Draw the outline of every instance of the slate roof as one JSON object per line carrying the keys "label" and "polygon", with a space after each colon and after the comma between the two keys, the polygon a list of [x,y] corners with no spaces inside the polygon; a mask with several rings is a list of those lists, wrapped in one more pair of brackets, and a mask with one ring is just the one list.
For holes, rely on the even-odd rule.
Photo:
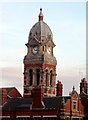
{"label": "slate roof", "polygon": [[8,87],[7,89],[6,87],[7,93],[12,92],[10,91],[16,87]]}
{"label": "slate roof", "polygon": [[[7,102],[8,103],[4,105],[2,109],[5,110],[6,110],[13,109],[11,110],[16,109],[25,109],[29,108],[29,110],[31,105],[32,105],[33,98],[13,98],[11,99]],[[45,109],[50,109],[57,108],[55,109],[60,108],[61,102],[61,101],[63,97],[44,97],[43,101],[45,106]],[[67,96],[65,98],[64,96],[65,102],[66,104],[67,100],[71,99],[69,98],[71,97]]]}
{"label": "slate roof", "polygon": [[12,110],[17,108],[20,109],[25,108],[29,108],[32,103],[33,99],[31,98],[12,98],[8,100],[7,104],[4,104],[3,108],[1,109],[6,110],[12,109]]}
{"label": "slate roof", "polygon": [[9,97],[15,98],[19,97],[23,97],[22,96],[16,88],[15,87],[11,89],[10,88],[10,92],[8,88],[7,91],[9,91],[8,96]]}
{"label": "slate roof", "polygon": [[[31,38],[35,36],[35,39],[36,37],[38,41],[42,43],[42,44],[47,42],[47,41],[51,39],[47,38],[50,36],[53,41],[53,36],[52,32],[50,28],[43,20],[44,19],[40,20],[40,18],[38,22],[34,24],[29,33],[28,41],[30,42]],[[43,18],[43,16],[41,9],[40,12],[39,16],[41,16],[41,14]]]}
{"label": "slate roof", "polygon": [[5,88],[0,88],[0,93],[2,93],[2,90],[6,89],[7,93],[7,97],[9,98],[13,98],[22,97],[22,96],[18,90],[14,87],[9,87]]}
{"label": "slate roof", "polygon": [[[62,99],[64,97],[60,96],[55,96],[57,97],[48,97],[44,98],[45,109],[46,108],[60,108]],[[68,97],[67,95],[65,98],[64,96],[65,104],[69,98],[70,99],[69,95]]]}

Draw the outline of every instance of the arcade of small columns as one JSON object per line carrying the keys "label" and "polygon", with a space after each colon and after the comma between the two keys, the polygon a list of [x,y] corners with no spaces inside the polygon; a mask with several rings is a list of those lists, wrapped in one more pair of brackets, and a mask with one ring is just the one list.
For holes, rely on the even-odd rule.
{"label": "arcade of small columns", "polygon": [[[26,69],[26,70],[24,74],[24,83],[25,87],[26,85],[30,87],[31,86],[35,86],[42,85],[48,87],[55,87],[56,83],[56,66],[55,66],[52,68],[46,67],[46,68],[42,68],[42,67],[38,65],[36,66],[37,65],[33,65],[27,68]],[[44,65],[42,66],[44,67]]]}

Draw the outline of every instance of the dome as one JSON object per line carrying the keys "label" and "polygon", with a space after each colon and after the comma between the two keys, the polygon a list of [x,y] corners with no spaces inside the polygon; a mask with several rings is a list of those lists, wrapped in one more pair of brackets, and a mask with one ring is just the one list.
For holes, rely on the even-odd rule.
{"label": "dome", "polygon": [[53,36],[52,32],[50,28],[43,20],[42,8],[41,10],[40,8],[39,21],[34,25],[33,26],[30,31],[29,36],[28,42],[29,41],[34,37],[40,42],[43,43],[43,42],[46,43],[49,39],[53,40]]}

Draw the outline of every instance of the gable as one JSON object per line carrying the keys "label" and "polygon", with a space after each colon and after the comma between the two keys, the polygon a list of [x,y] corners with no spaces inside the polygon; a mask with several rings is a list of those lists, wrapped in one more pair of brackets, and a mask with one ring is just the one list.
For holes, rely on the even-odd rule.
{"label": "gable", "polygon": [[7,89],[6,87],[7,93],[7,94],[12,91],[13,88],[14,90],[14,87],[8,87]]}
{"label": "gable", "polygon": [[22,96],[19,92],[15,87],[10,87],[6,88],[2,88],[2,89],[6,89],[7,93],[7,97],[10,98],[15,98],[22,97]]}
{"label": "gable", "polygon": [[14,88],[6,95],[10,98],[15,98],[22,97],[22,96],[16,88]]}
{"label": "gable", "polygon": [[49,40],[47,44],[48,45],[54,47],[55,47],[55,45],[53,41],[51,40]]}
{"label": "gable", "polygon": [[75,93],[70,97],[74,98],[78,98],[79,97],[77,93]]}
{"label": "gable", "polygon": [[74,89],[71,94],[71,98],[79,98],[79,95],[78,94]]}
{"label": "gable", "polygon": [[37,38],[34,38],[29,41],[29,45],[32,46],[39,45],[40,43],[39,39],[38,41]]}

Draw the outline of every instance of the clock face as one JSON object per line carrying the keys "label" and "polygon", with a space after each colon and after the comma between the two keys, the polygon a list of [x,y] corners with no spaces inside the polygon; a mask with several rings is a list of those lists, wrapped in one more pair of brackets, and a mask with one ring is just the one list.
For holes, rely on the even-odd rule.
{"label": "clock face", "polygon": [[38,46],[35,46],[35,48],[34,46],[32,50],[33,54],[37,54],[38,52]]}

